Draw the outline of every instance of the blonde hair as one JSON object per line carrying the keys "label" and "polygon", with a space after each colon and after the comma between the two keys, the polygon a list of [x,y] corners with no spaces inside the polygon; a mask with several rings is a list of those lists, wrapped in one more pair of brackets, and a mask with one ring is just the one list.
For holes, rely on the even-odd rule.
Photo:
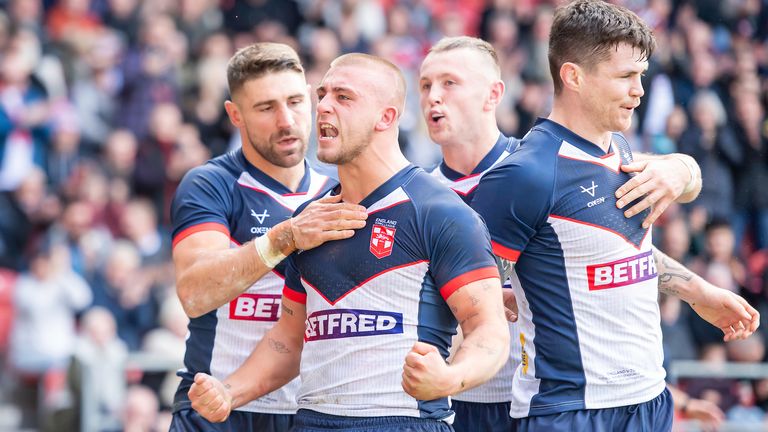
{"label": "blonde hair", "polygon": [[341,56],[332,61],[331,68],[347,65],[356,65],[363,64],[374,65],[385,71],[392,73],[394,84],[392,99],[395,103],[398,110],[398,116],[401,115],[404,109],[406,94],[406,84],[404,76],[401,70],[393,63],[383,58],[363,53],[349,53]]}
{"label": "blonde hair", "polygon": [[458,36],[454,37],[447,37],[443,38],[430,48],[429,54],[436,53],[442,53],[460,49],[469,49],[475,51],[488,58],[495,69],[495,73],[499,78],[501,73],[498,55],[494,47],[486,41],[478,38],[467,36]]}

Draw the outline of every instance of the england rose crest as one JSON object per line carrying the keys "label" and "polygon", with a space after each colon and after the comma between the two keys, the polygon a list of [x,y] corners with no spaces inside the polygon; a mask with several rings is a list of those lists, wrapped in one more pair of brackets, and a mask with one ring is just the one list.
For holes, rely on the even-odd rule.
{"label": "england rose crest", "polygon": [[372,230],[369,251],[375,256],[380,259],[391,255],[393,247],[396,229],[383,226],[384,225],[374,224]]}

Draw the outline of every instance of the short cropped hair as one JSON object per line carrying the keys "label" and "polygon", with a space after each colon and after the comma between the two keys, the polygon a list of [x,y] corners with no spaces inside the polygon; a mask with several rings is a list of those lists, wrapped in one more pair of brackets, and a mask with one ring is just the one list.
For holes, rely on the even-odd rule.
{"label": "short cropped hair", "polygon": [[488,57],[496,68],[496,72],[500,75],[500,65],[498,55],[496,51],[492,45],[486,41],[481,39],[468,36],[459,36],[455,37],[447,37],[442,39],[429,49],[429,53],[441,53],[459,49],[469,49],[474,50]]}
{"label": "short cropped hair", "polygon": [[269,73],[291,71],[303,74],[304,70],[299,57],[294,49],[285,44],[264,42],[252,44],[237,51],[230,60],[227,67],[227,77],[230,96],[238,91],[247,81],[259,78]]}
{"label": "short cropped hair", "polygon": [[637,15],[628,9],[599,0],[577,0],[569,4],[558,7],[555,12],[550,34],[548,59],[556,95],[562,91],[563,84],[560,78],[560,69],[565,62],[572,62],[589,69],[609,58],[611,49],[615,49],[619,44],[625,43],[639,50],[639,59],[647,60],[655,50],[656,42],[651,30]]}
{"label": "short cropped hair", "polygon": [[402,71],[393,63],[383,58],[368,54],[362,53],[349,53],[341,56],[335,59],[331,62],[331,68],[339,66],[361,63],[371,63],[380,66],[385,70],[390,71],[393,75],[395,87],[391,96],[395,103],[398,109],[398,117],[403,114],[406,95],[406,82]]}

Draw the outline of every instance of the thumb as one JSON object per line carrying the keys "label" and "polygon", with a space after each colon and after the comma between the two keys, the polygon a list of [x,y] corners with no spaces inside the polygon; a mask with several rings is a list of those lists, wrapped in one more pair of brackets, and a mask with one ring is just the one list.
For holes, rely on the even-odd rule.
{"label": "thumb", "polygon": [[410,351],[422,355],[426,355],[432,352],[439,353],[436,347],[430,344],[418,341],[417,341]]}
{"label": "thumb", "polygon": [[195,374],[194,379],[194,383],[201,385],[208,381],[209,375],[206,374],[201,372],[199,372]]}
{"label": "thumb", "polygon": [[639,172],[643,171],[646,167],[648,162],[646,161],[643,161],[639,162],[633,162],[625,165],[621,164],[621,170],[628,173],[633,172]]}

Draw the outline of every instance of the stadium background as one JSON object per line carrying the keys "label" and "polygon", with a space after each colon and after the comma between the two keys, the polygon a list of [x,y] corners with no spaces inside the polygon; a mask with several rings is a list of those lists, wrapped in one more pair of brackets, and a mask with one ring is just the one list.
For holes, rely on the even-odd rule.
{"label": "stadium background", "polygon": [[[77,430],[78,418],[86,430],[167,430],[169,402],[176,383],[173,373],[183,355],[186,318],[174,294],[167,205],[184,172],[240,143],[223,110],[226,90],[226,63],[237,48],[256,41],[279,41],[293,45],[303,57],[309,83],[317,84],[333,58],[344,52],[369,52],[390,59],[405,71],[410,87],[400,135],[405,154],[416,164],[431,168],[439,159],[439,150],[428,138],[419,109],[415,83],[425,50],[442,36],[468,34],[486,38],[499,52],[507,94],[497,113],[502,132],[521,138],[538,115],[547,115],[552,99],[547,61],[547,37],[556,0],[0,0],[0,430]],[[628,137],[636,151],[683,152],[694,156],[703,170],[703,191],[694,204],[670,208],[653,229],[656,245],[716,285],[741,293],[768,318],[768,124],[765,113],[768,96],[768,0],[627,0],[618,2],[636,11],[654,29],[659,45],[644,79],[646,94]],[[746,341],[723,344],[717,331],[696,318],[687,305],[672,297],[660,299],[667,368],[690,395],[715,401],[727,414],[732,430],[768,428],[768,374],[765,370],[765,329]],[[677,423],[679,430],[697,429],[681,417]]]}

